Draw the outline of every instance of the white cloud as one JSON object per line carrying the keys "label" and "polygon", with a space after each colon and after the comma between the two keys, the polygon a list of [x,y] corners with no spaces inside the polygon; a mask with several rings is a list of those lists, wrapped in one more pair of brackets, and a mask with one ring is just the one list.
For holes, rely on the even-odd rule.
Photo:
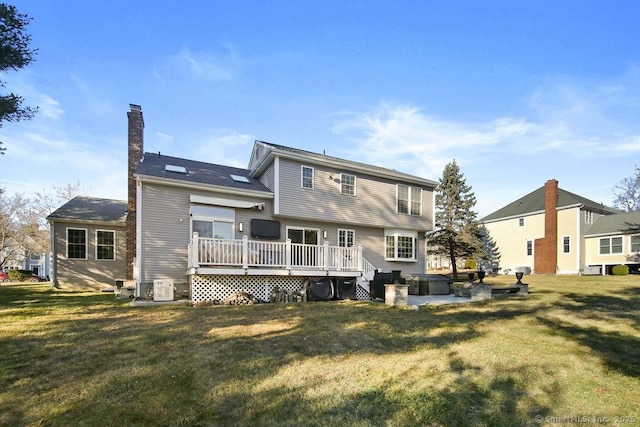
{"label": "white cloud", "polygon": [[155,70],[156,77],[164,80],[166,72],[176,71],[180,73],[186,72],[199,78],[214,80],[230,80],[234,78],[239,66],[239,58],[234,48],[230,44],[222,47],[220,53],[204,52],[195,52],[185,47],[177,53],[169,57],[167,67],[160,70]]}
{"label": "white cloud", "polygon": [[175,140],[175,136],[171,135],[161,132],[156,132],[156,135],[159,139],[165,143],[170,143]]}
{"label": "white cloud", "polygon": [[248,155],[251,151],[255,137],[251,135],[242,133],[231,129],[223,129],[215,131],[211,134],[206,134],[194,139],[202,142],[192,146],[190,158],[194,160],[243,168],[247,167],[248,159]]}
{"label": "white cloud", "polygon": [[640,126],[637,121],[640,105],[640,79],[638,73],[631,73],[617,81],[600,83],[570,82],[553,82],[540,87],[532,94],[528,107],[517,115],[506,115],[484,122],[456,120],[422,112],[417,106],[383,103],[369,111],[357,113],[342,113],[339,121],[334,127],[334,132],[357,143],[357,157],[366,162],[409,170],[421,170],[428,176],[439,176],[444,165],[454,158],[461,158],[470,165],[482,162],[491,157],[503,158],[510,154],[519,155],[526,153],[537,156],[545,155],[564,156],[568,159],[579,159],[605,157],[612,158],[640,153]]}
{"label": "white cloud", "polygon": [[41,114],[48,118],[57,120],[61,118],[65,111],[61,107],[59,102],[45,94],[40,94],[35,97],[35,104],[38,105],[39,110],[37,114]]}

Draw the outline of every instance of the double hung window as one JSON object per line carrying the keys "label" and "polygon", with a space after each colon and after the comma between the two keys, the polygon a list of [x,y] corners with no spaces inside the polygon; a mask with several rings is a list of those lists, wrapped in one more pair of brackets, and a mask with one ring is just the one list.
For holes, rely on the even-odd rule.
{"label": "double hung window", "polygon": [[341,193],[348,195],[356,195],[356,177],[357,176],[343,173],[341,175]]}
{"label": "double hung window", "polygon": [[103,230],[96,230],[96,260],[115,260],[115,231]]}
{"label": "double hung window", "polygon": [[301,166],[301,187],[304,188],[313,189],[314,187],[314,168],[306,166]]}
{"label": "double hung window", "polygon": [[87,230],[83,229],[67,228],[67,259],[87,259]]}
{"label": "double hung window", "polygon": [[421,215],[422,199],[422,189],[405,185],[399,184],[397,186],[397,212],[407,214],[419,216]]}

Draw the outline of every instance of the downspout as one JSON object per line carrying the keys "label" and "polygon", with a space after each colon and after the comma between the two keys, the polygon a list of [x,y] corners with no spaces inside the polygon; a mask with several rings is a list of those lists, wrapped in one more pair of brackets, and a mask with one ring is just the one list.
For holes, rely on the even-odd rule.
{"label": "downspout", "polygon": [[54,244],[55,240],[55,224],[49,219],[50,235],[50,248],[49,252],[50,272],[50,277],[51,287],[58,287],[57,278],[57,261],[56,252]]}
{"label": "downspout", "polygon": [[137,205],[136,216],[136,252],[133,262],[133,278],[136,283],[136,294],[138,297],[142,297],[141,290],[142,272],[141,268],[142,258],[142,235],[141,231],[142,225],[142,183],[138,177],[136,180],[136,207]]}
{"label": "downspout", "polygon": [[582,240],[583,240],[582,236],[581,221],[580,222],[581,214],[581,210],[584,205],[581,205],[577,210],[576,231],[577,229],[576,260],[576,270],[578,274],[581,274],[582,256]]}
{"label": "downspout", "polygon": [[277,155],[274,159],[274,190],[273,188],[274,196],[274,215],[278,215],[280,212],[280,197],[279,184],[280,178],[279,180],[280,173],[279,171],[280,167],[279,163],[279,158]]}

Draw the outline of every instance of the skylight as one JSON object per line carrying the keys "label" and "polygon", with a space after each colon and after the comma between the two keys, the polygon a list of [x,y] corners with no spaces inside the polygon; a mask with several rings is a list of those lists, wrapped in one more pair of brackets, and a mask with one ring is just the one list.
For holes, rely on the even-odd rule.
{"label": "skylight", "polygon": [[182,166],[178,166],[169,164],[166,164],[165,167],[165,171],[186,174],[187,172],[186,168]]}
{"label": "skylight", "polygon": [[231,179],[236,182],[248,183],[250,182],[248,178],[244,176],[234,175],[235,174],[230,174]]}

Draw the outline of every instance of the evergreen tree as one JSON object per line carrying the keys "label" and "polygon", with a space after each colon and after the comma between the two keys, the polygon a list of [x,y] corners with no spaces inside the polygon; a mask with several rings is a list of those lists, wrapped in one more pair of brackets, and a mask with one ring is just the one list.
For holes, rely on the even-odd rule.
{"label": "evergreen tree", "polygon": [[480,229],[480,225],[477,219],[477,214],[473,209],[476,203],[476,198],[470,186],[468,186],[455,160],[445,166],[442,177],[436,189],[436,229],[430,241],[434,246],[433,251],[438,254],[447,255],[450,260],[453,271],[454,278],[457,278],[457,270],[456,259],[460,257],[479,257],[483,256]]}
{"label": "evergreen tree", "polygon": [[480,231],[483,253],[480,264],[481,268],[486,270],[488,269],[499,268],[501,257],[501,255],[495,242],[491,236],[488,229],[483,225],[480,226]]}
{"label": "evergreen tree", "polygon": [[[15,6],[0,3],[0,73],[4,73],[8,70],[17,70],[23,68],[33,61],[33,56],[37,51],[28,47],[32,37],[26,32],[26,28],[31,19],[27,15],[19,13]],[[11,93],[4,95],[0,95],[0,129],[4,121],[13,122],[27,119],[31,119],[37,110],[27,106],[22,106],[23,98],[15,93]],[[0,88],[5,86],[4,82],[0,80]],[[0,153],[4,154],[4,148],[0,147]]]}

